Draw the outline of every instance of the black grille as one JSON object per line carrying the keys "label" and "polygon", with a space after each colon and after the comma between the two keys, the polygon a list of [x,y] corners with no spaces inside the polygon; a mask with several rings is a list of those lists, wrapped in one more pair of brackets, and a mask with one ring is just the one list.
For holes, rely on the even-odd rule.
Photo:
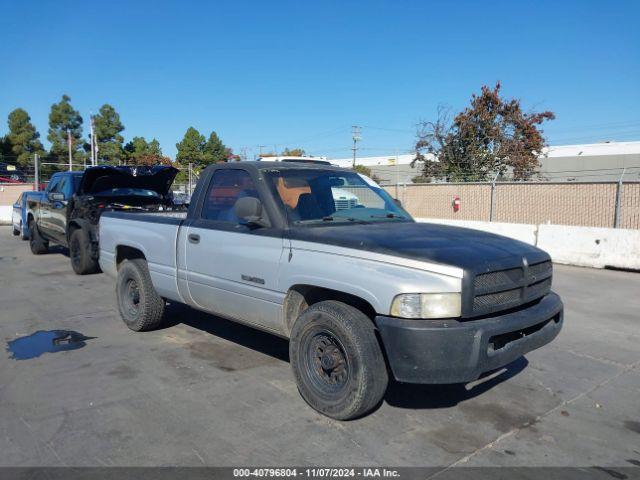
{"label": "black grille", "polygon": [[475,277],[474,285],[476,290],[481,289],[492,288],[502,286],[511,286],[516,284],[522,280],[523,274],[523,268],[514,268],[511,269],[481,274]]}
{"label": "black grille", "polygon": [[535,300],[545,295],[551,290],[552,276],[552,264],[550,260],[537,263],[490,272],[479,273],[473,280],[473,300],[470,306],[474,315],[481,315],[515,307],[521,304]]}
{"label": "black grille", "polygon": [[551,285],[551,277],[546,279],[532,285],[527,288],[527,299],[534,299],[544,295],[550,291]]}
{"label": "black grille", "polygon": [[497,307],[501,307],[510,305],[519,302],[521,293],[521,289],[516,289],[512,290],[489,294],[479,295],[474,298],[474,310],[478,310],[493,309]]}
{"label": "black grille", "polygon": [[529,266],[529,274],[535,276],[537,276],[551,271],[552,269],[552,265],[551,261],[546,261],[544,262],[543,262],[532,265]]}

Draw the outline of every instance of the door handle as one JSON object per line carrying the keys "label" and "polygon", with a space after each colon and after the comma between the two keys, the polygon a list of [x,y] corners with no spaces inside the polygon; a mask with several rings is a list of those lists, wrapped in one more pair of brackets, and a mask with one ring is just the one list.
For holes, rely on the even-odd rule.
{"label": "door handle", "polygon": [[192,243],[196,244],[199,243],[200,239],[200,236],[197,234],[189,234],[188,237],[189,242]]}

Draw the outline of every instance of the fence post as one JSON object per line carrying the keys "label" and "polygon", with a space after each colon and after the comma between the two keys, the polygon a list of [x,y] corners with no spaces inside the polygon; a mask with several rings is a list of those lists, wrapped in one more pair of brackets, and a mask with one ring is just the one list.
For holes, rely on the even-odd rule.
{"label": "fence post", "polygon": [[499,173],[496,173],[496,174],[491,184],[490,208],[489,217],[489,221],[492,222],[493,220],[493,214],[494,210],[495,198],[496,183]]}
{"label": "fence post", "polygon": [[188,189],[189,195],[192,195],[192,164],[193,163],[189,162],[188,167]]}
{"label": "fence post", "polygon": [[623,185],[623,177],[626,171],[626,167],[624,167],[621,174],[616,187],[615,207],[614,224],[614,228],[619,228],[620,223],[621,201],[621,197]]}
{"label": "fence post", "polygon": [[40,185],[39,176],[39,158],[38,154],[34,154],[34,189],[35,191],[39,191],[39,183]]}

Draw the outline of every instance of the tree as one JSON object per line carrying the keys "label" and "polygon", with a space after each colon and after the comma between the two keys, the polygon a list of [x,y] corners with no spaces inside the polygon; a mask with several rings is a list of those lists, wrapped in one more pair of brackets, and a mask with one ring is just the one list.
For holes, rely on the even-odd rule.
{"label": "tree", "polygon": [[51,148],[50,153],[62,159],[68,155],[68,136],[67,132],[70,131],[72,144],[72,155],[75,160],[80,160],[84,157],[84,153],[80,149],[82,146],[82,124],[83,120],[80,114],[70,104],[70,97],[65,94],[59,103],[53,104],[49,115],[49,128],[47,138],[51,144]]}
{"label": "tree", "polygon": [[158,140],[154,138],[148,143],[144,137],[135,137],[124,146],[124,154],[126,161],[130,164],[143,165],[166,164],[168,157],[164,157]]}
{"label": "tree", "polygon": [[11,146],[6,136],[2,136],[1,138],[0,136],[0,162],[4,161],[4,157],[12,155],[11,150]]}
{"label": "tree", "polygon": [[184,136],[181,142],[176,144],[177,151],[176,158],[177,161],[185,164],[192,163],[198,166],[204,166],[206,163],[204,154],[205,142],[205,137],[198,132],[195,128],[189,127]]}
{"label": "tree", "polygon": [[16,156],[18,164],[25,166],[31,161],[34,154],[42,154],[44,150],[43,146],[39,139],[40,135],[32,123],[29,114],[24,110],[19,108],[12,111],[8,117],[8,125],[9,131],[5,140],[10,150],[11,154]]}
{"label": "tree", "polygon": [[124,139],[120,133],[125,129],[120,120],[120,116],[110,104],[104,104],[100,109],[98,114],[94,118],[94,132],[98,149],[98,157],[114,164],[118,164],[124,157],[124,153],[122,144]]}
{"label": "tree", "polygon": [[456,115],[451,123],[448,110],[439,107],[437,120],[432,122],[423,122],[419,125],[414,164],[419,161],[424,163],[422,177],[428,178],[441,176],[451,181],[486,181],[496,174],[504,175],[510,168],[515,180],[523,180],[531,177],[539,166],[538,158],[547,144],[539,127],[545,121],[554,119],[555,115],[549,111],[524,113],[518,99],[505,99],[500,96],[501,85],[498,81],[493,89],[483,85],[480,95],[472,94],[471,105]]}
{"label": "tree", "polygon": [[212,131],[209,137],[203,148],[203,162],[206,164],[225,162],[228,160],[230,151],[222,142],[216,133]]}
{"label": "tree", "polygon": [[380,183],[381,180],[375,173],[374,174],[370,168],[363,165],[356,165],[351,169],[354,171],[370,178],[376,182],[376,183]]}
{"label": "tree", "polygon": [[284,156],[293,156],[300,157],[305,156],[305,150],[301,148],[294,148],[292,149],[286,148],[282,151],[281,155]]}
{"label": "tree", "polygon": [[162,150],[159,141],[155,138],[154,137],[148,145],[147,151],[147,155],[152,156],[163,157]]}

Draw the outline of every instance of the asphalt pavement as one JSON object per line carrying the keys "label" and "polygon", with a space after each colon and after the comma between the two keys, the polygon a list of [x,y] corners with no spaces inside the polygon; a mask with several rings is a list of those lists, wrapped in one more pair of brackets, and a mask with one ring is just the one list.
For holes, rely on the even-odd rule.
{"label": "asphalt pavement", "polygon": [[469,466],[492,465],[525,466],[640,466],[640,277],[639,273],[555,266],[554,287],[566,305],[564,329],[555,341],[480,382],[465,386],[415,386],[392,383],[381,407],[367,417],[351,422],[337,422],[313,412],[298,395],[288,361],[286,340],[179,305],[171,305],[167,312],[168,327],[150,333],[135,333],[126,328],[116,311],[113,281],[104,275],[75,276],[63,248],[41,256],[31,255],[27,243],[10,236],[9,227],[0,227],[0,337],[5,344],[0,357],[0,466],[85,466],[318,465]]}

